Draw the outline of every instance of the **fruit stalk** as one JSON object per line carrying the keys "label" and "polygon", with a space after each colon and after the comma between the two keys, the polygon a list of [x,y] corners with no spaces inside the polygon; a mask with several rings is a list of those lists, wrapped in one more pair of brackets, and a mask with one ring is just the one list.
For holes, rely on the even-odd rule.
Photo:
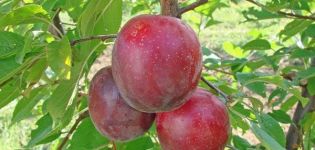
{"label": "fruit stalk", "polygon": [[160,0],[161,10],[161,14],[165,16],[169,16],[178,17],[177,14],[178,16],[179,9],[178,4],[178,0]]}

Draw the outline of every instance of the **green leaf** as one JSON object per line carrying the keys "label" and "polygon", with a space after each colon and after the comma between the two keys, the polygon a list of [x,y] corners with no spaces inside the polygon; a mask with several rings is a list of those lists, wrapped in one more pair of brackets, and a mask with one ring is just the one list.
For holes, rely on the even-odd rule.
{"label": "green leaf", "polygon": [[309,26],[308,27],[304,32],[304,35],[308,37],[315,38],[315,24],[313,24]]}
{"label": "green leaf", "polygon": [[311,113],[306,113],[304,117],[302,118],[301,122],[300,122],[303,127],[303,131],[308,132],[311,128],[315,121],[315,113],[313,112],[309,112]]}
{"label": "green leaf", "polygon": [[240,137],[236,135],[233,135],[233,143],[235,147],[239,150],[247,150],[247,148],[251,147],[251,145],[247,140]]}
{"label": "green leaf", "polygon": [[217,9],[223,7],[227,6],[225,4],[220,2],[220,0],[212,0],[210,1],[209,1],[205,4],[201,5],[201,6],[196,8],[195,11],[204,15],[211,17],[213,12]]}
{"label": "green leaf", "polygon": [[274,139],[282,146],[285,147],[285,144],[286,140],[285,135],[282,128],[281,127],[277,121],[270,116],[266,114],[259,114],[261,115],[257,115],[258,121],[261,128],[263,130],[267,133]]}
{"label": "green leaf", "polygon": [[33,130],[32,130],[31,134],[31,138],[27,145],[27,147],[31,147],[35,145],[51,141],[53,138],[51,137],[55,137],[56,139],[56,135],[60,135],[60,133],[59,131],[55,133],[56,132],[52,132],[53,130],[53,121],[50,115],[48,114],[47,114],[42,117],[36,122],[37,128]]}
{"label": "green leaf", "polygon": [[105,148],[109,141],[108,139],[107,139],[98,132],[94,126],[90,118],[87,118],[83,120],[74,133],[70,141],[70,145],[68,149],[69,150],[89,150],[98,148],[101,146],[103,146]]}
{"label": "green leaf", "polygon": [[289,111],[295,104],[298,100],[299,99],[294,96],[292,96],[284,102],[281,106],[281,110],[283,110],[285,112]]}
{"label": "green leaf", "polygon": [[82,36],[84,36],[96,34],[105,34],[114,33],[118,30],[121,23],[122,15],[122,1],[120,0],[105,0],[101,1],[95,0],[91,0],[86,7],[86,8],[81,15],[79,20],[78,22],[78,26],[80,30]]}
{"label": "green leaf", "polygon": [[244,134],[250,127],[247,122],[243,120],[245,118],[242,118],[238,115],[236,111],[232,109],[231,108],[229,112],[230,116],[231,124],[233,127],[234,128],[238,128],[239,126],[240,130],[241,128]]}
{"label": "green leaf", "polygon": [[14,79],[13,81],[11,81],[0,88],[1,89],[0,92],[0,109],[8,104],[14,100],[20,95],[21,91],[20,87],[19,86],[19,80],[15,81]]}
{"label": "green leaf", "polygon": [[24,63],[20,65],[15,61],[15,57],[11,57],[4,59],[0,59],[0,85],[6,81],[11,78],[19,72],[27,67],[31,64],[37,61],[43,55],[39,54],[36,56],[30,57],[26,59]]}
{"label": "green leaf", "polygon": [[292,123],[292,121],[289,115],[282,110],[274,110],[272,113],[268,113],[268,115],[269,115],[275,119],[276,120],[282,123]]}
{"label": "green leaf", "polygon": [[253,21],[269,19],[282,18],[282,16],[278,15],[275,14],[265,10],[264,9],[258,10],[253,7],[251,7],[247,10],[242,12],[243,16],[245,17],[247,21]]}
{"label": "green leaf", "polygon": [[32,111],[36,104],[41,100],[47,98],[47,97],[49,94],[49,89],[44,87],[45,88],[41,87],[33,89],[32,90],[29,96],[27,97],[25,97],[18,102],[14,110],[12,118],[12,123],[10,124],[13,124],[29,117],[32,115]]}
{"label": "green leaf", "polygon": [[260,82],[256,82],[248,83],[249,81],[253,79],[258,78],[258,76],[252,73],[237,73],[236,75],[239,82],[250,90],[258,94],[263,97],[267,96],[266,95],[266,87],[264,83]]}
{"label": "green leaf", "polygon": [[285,41],[288,40],[288,39],[304,30],[310,25],[312,24],[312,21],[306,20],[300,19],[302,20],[294,20],[286,25],[284,29],[280,32],[280,36],[286,36],[282,39]]}
{"label": "green leaf", "polygon": [[315,57],[315,49],[297,49],[295,50],[291,53],[290,58],[294,59],[295,58],[307,58],[305,59]]}
{"label": "green leaf", "polygon": [[249,42],[242,47],[245,50],[267,50],[271,49],[271,45],[270,44],[267,40],[261,39],[256,39],[254,40]]}
{"label": "green leaf", "polygon": [[265,131],[262,129],[256,124],[252,122],[251,123],[251,129],[257,138],[261,141],[263,146],[264,146],[269,150],[284,150],[286,149],[282,146],[275,140]]}
{"label": "green leaf", "polygon": [[136,139],[129,142],[122,143],[118,145],[118,149],[129,150],[146,150],[150,149],[154,147],[154,144],[149,136],[143,136],[141,137],[140,137]]}
{"label": "green leaf", "polygon": [[314,85],[315,81],[315,77],[311,77],[313,78],[309,78],[308,81],[309,84],[307,84],[307,89],[310,95],[314,96],[315,94],[315,83]]}
{"label": "green leaf", "polygon": [[71,60],[71,48],[69,40],[64,36],[64,38],[63,39],[59,41],[55,41],[51,43],[46,47],[47,53],[47,60],[48,64],[57,75],[63,79],[68,79],[70,78]]}
{"label": "green leaf", "polygon": [[20,64],[22,64],[24,60],[24,58],[27,52],[31,51],[32,47],[33,37],[32,33],[28,33],[27,35],[26,33],[25,39],[25,43],[22,49],[18,51],[17,50],[16,58],[16,62]]}
{"label": "green leaf", "polygon": [[16,9],[1,17],[0,18],[0,28],[2,28],[9,25],[13,25],[26,24],[42,22],[47,22],[49,19],[47,15],[47,12],[39,5],[34,4],[30,4]]}
{"label": "green leaf", "polygon": [[71,102],[74,97],[74,90],[76,86],[77,82],[76,80],[66,80],[62,81],[47,100],[47,109],[50,114],[55,121],[59,121],[64,119],[63,118],[69,102]]}
{"label": "green leaf", "polygon": [[245,52],[239,47],[235,47],[231,42],[226,42],[223,44],[223,48],[226,53],[236,58],[243,58],[247,56],[249,54]]}
{"label": "green leaf", "polygon": [[44,58],[39,60],[33,65],[33,66],[28,69],[29,74],[26,77],[26,81],[30,83],[35,83],[40,80],[40,79],[44,72],[47,67],[47,62],[46,58]]}
{"label": "green leaf", "polygon": [[0,33],[0,59],[4,58],[9,57],[16,54],[17,52],[22,51],[24,44],[24,38],[21,36],[17,34],[10,32],[3,31],[1,32]]}
{"label": "green leaf", "polygon": [[304,79],[308,79],[314,77],[315,77],[315,67],[311,67],[305,70],[301,71],[300,70],[297,74],[297,77]]}

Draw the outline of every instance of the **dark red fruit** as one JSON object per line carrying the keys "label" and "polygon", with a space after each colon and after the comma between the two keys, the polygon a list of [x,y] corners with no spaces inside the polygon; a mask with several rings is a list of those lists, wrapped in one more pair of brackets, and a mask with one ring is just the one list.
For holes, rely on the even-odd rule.
{"label": "dark red fruit", "polygon": [[186,102],[189,96],[196,88],[200,75],[202,64],[202,60],[200,44],[193,30],[179,19],[173,17],[154,15],[142,15],[134,18],[127,22],[121,30],[115,42],[112,60],[114,79],[122,95],[128,104],[138,110],[146,112],[160,112],[173,110]]}
{"label": "dark red fruit", "polygon": [[125,103],[120,94],[115,84],[112,76],[112,72],[110,67],[106,67],[98,71],[96,75],[92,79],[89,91],[89,112],[95,126],[99,131],[101,133],[106,136],[112,140],[116,140],[121,141],[129,140],[141,135],[149,129],[153,122],[156,114],[151,114],[140,112],[131,107]]}
{"label": "dark red fruit", "polygon": [[159,113],[156,120],[157,126],[157,132],[159,140],[163,150],[223,150],[228,139],[230,126],[228,114],[224,104],[220,102],[217,98],[210,93],[206,91],[201,89],[197,89],[193,94],[191,98],[182,106],[174,111],[170,112]]}

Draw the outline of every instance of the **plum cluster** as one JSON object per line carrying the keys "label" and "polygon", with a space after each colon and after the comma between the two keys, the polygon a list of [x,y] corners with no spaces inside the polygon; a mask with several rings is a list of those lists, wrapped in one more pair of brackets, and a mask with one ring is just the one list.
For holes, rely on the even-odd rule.
{"label": "plum cluster", "polygon": [[112,56],[112,67],[106,67],[98,71],[91,81],[89,92],[89,112],[96,128],[104,135],[112,140],[125,141],[133,139],[145,133],[156,119],[157,133],[161,147],[165,150],[182,150],[186,149],[203,150],[218,150],[223,149],[228,139],[229,133],[229,120],[227,111],[224,104],[209,92],[197,87],[202,68],[202,55],[199,41],[193,30],[186,24],[176,18],[166,16],[154,15],[140,15],[129,20],[123,27],[118,35],[114,45]]}

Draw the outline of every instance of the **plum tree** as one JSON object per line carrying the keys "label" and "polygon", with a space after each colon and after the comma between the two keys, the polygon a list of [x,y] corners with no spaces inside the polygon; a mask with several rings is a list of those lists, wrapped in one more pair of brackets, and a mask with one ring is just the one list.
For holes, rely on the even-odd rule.
{"label": "plum tree", "polygon": [[89,108],[90,116],[96,128],[104,135],[113,140],[123,141],[132,139],[143,134],[145,132],[150,128],[155,118],[155,114],[144,113],[136,110],[126,104],[120,94],[113,79],[112,74],[111,67],[105,67],[98,71],[91,81],[89,92]]}
{"label": "plum tree", "polygon": [[168,112],[158,113],[156,118],[157,130],[158,137],[161,145],[164,150],[178,150],[182,149],[205,150],[223,150],[228,139],[230,127],[228,114],[225,105],[222,103],[214,96],[210,93],[204,90],[198,88],[193,94],[191,98],[182,106],[174,111]]}
{"label": "plum tree", "polygon": [[202,67],[202,57],[200,48],[200,44],[193,30],[179,19],[173,17],[154,15],[141,15],[133,18],[125,24],[118,35],[114,46],[112,58],[113,72],[114,79],[122,95],[128,104],[138,110],[145,112],[156,112],[171,111],[185,103],[197,85]]}

